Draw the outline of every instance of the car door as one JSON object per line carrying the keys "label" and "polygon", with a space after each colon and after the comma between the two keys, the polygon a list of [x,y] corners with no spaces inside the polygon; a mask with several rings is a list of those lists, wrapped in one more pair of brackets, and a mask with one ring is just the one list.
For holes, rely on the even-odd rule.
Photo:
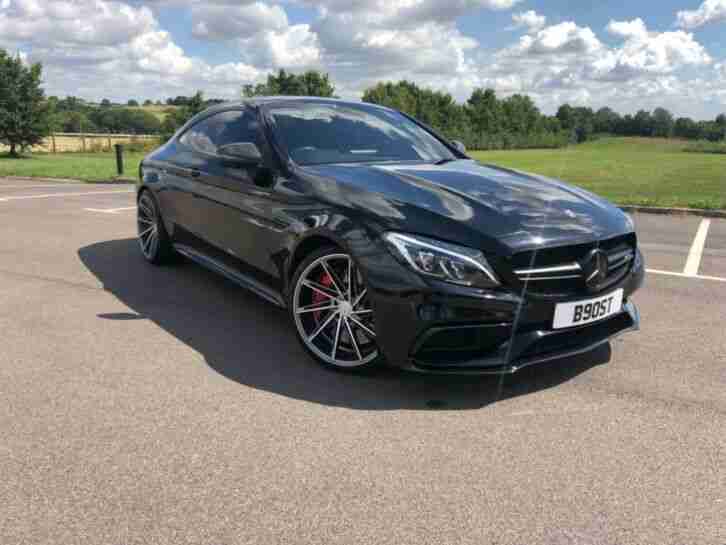
{"label": "car door", "polygon": [[164,166],[164,190],[161,196],[163,206],[173,224],[172,238],[175,243],[198,249],[203,242],[200,232],[204,224],[200,202],[197,198],[200,193],[199,188],[201,173],[207,170],[207,163],[216,149],[206,135],[208,128],[208,117],[197,122],[183,133],[180,138],[172,143],[173,148],[168,151],[169,157]]}
{"label": "car door", "polygon": [[[189,136],[185,134],[182,138],[204,161],[196,176],[191,222],[205,253],[228,266],[233,266],[241,273],[278,290],[281,286],[280,270],[272,255],[282,247],[286,230],[289,226],[284,209],[289,200],[274,188],[270,154],[257,112],[251,108],[237,107],[216,114],[202,121]],[[222,145],[245,142],[254,143],[263,153],[263,164],[244,164],[234,159],[221,156],[217,151]]]}

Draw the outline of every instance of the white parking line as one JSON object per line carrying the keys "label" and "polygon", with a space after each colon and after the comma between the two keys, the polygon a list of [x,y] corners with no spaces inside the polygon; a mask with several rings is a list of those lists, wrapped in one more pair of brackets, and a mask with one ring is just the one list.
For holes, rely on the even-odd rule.
{"label": "white parking line", "polygon": [[84,183],[71,184],[71,183],[53,184],[31,185],[8,185],[0,184],[0,189],[4,189],[33,188],[54,188],[73,187],[88,186],[88,184]]}
{"label": "white parking line", "polygon": [[687,276],[697,276],[701,261],[711,220],[709,219],[703,219],[700,225],[690,250],[683,274]]}
{"label": "white parking line", "polygon": [[715,277],[711,276],[697,275],[688,274],[654,269],[646,269],[646,272],[651,274],[671,276],[685,278],[686,278],[715,281],[722,282],[726,282],[726,278]]}
{"label": "white parking line", "polygon": [[116,214],[123,211],[127,211],[136,210],[137,206],[133,206],[129,207],[123,207],[107,209],[88,208],[84,208],[84,210],[92,212],[104,213],[111,214]]}
{"label": "white parking line", "polygon": [[126,190],[122,191],[105,191],[87,192],[65,193],[57,193],[34,195],[26,195],[16,196],[0,197],[0,202],[4,202],[16,200],[37,199],[47,198],[64,197],[84,196],[95,195],[120,194],[132,193],[134,190]]}

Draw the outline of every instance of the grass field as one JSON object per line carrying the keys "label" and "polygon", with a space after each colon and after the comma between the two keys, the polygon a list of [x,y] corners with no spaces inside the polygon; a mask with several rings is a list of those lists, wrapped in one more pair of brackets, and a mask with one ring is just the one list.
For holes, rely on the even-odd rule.
{"label": "grass field", "polygon": [[163,123],[169,112],[177,108],[176,106],[164,105],[152,105],[150,106],[144,106],[132,107],[129,109],[136,109],[145,111],[155,116],[159,121]]}
{"label": "grass field", "polygon": [[[115,154],[111,153],[66,153],[64,154],[36,154],[18,159],[9,158],[5,155],[0,155],[0,176],[14,176],[60,178],[69,178],[87,181],[109,181],[117,178]],[[144,155],[143,153],[125,153],[124,158],[124,178],[133,179],[137,177],[139,164]]]}
{"label": "grass field", "polygon": [[[597,141],[558,150],[539,150],[474,152],[470,154],[480,161],[554,177],[583,187],[620,204],[634,204],[658,206],[677,206],[697,208],[726,209],[726,156],[709,153],[684,153],[687,143],[675,140],[632,138],[604,138]],[[82,153],[47,155],[36,154],[32,158],[12,159],[0,155],[0,176],[19,176],[73,178],[91,181],[114,179],[116,175],[115,156],[109,153],[83,154]],[[125,178],[134,179],[144,153],[126,153],[125,158]]]}
{"label": "grass field", "polygon": [[593,142],[557,150],[536,150],[472,152],[471,155],[480,161],[554,177],[580,186],[620,204],[632,204],[662,206],[679,206],[697,208],[726,209],[726,156],[703,153],[685,153],[686,142],[675,140],[636,138],[603,138]]}

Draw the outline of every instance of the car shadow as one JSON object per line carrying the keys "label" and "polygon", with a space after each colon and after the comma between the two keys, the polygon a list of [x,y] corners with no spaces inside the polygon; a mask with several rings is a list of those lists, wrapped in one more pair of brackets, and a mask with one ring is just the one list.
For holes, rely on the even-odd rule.
{"label": "car shadow", "polygon": [[152,267],[141,258],[135,238],[96,243],[79,249],[79,258],[109,292],[130,308],[132,312],[98,314],[100,320],[133,320],[148,319],[203,356],[210,368],[231,380],[246,386],[305,401],[362,410],[431,409],[478,409],[498,401],[555,387],[596,366],[610,362],[610,346],[605,345],[590,353],[528,368],[508,377],[484,376],[479,377],[422,375],[390,369],[382,369],[370,375],[353,375],[326,370],[311,360],[296,340],[291,321],[286,313],[221,277],[191,263],[170,267]]}

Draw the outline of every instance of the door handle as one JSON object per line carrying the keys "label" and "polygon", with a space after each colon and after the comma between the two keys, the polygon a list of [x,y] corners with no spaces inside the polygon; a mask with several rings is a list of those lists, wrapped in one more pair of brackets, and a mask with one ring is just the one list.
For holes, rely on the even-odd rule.
{"label": "door handle", "polygon": [[190,176],[193,178],[198,178],[201,176],[201,172],[199,170],[193,169],[190,172]]}

